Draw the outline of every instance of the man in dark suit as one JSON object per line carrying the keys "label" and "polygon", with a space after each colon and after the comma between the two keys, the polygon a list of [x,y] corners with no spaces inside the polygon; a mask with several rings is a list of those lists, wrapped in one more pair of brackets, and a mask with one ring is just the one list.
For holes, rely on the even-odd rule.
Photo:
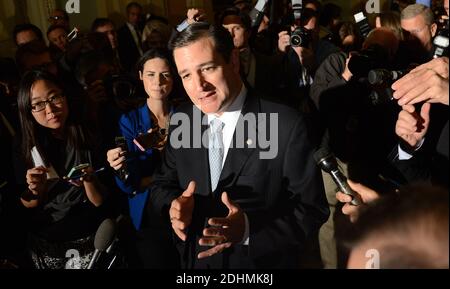
{"label": "man in dark suit", "polygon": [[328,217],[329,212],[319,172],[313,160],[312,147],[309,143],[302,117],[289,108],[259,99],[243,85],[239,71],[239,51],[234,49],[231,35],[222,27],[216,27],[203,23],[193,23],[172,42],[175,61],[185,89],[194,105],[180,107],[179,112],[172,116],[169,140],[165,152],[162,166],[156,175],[149,203],[155,211],[172,224],[173,230],[178,237],[182,266],[186,268],[298,268],[302,260],[301,252],[307,239],[316,234]]}
{"label": "man in dark suit", "polygon": [[141,38],[142,32],[139,23],[141,19],[143,10],[141,5],[135,2],[132,2],[127,5],[126,9],[127,13],[127,22],[123,26],[119,28],[117,32],[118,42],[118,48],[119,56],[121,60],[123,68],[124,69],[129,72],[132,72],[137,61],[143,53],[141,45]]}

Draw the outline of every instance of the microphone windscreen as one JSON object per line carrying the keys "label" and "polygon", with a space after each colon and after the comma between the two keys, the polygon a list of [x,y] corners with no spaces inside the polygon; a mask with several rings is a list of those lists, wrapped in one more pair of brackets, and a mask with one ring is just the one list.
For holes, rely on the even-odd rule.
{"label": "microphone windscreen", "polygon": [[94,241],[94,248],[100,251],[105,251],[110,245],[114,239],[115,238],[116,228],[116,224],[113,220],[108,218],[103,221],[100,225],[96,233]]}
{"label": "microphone windscreen", "polygon": [[317,163],[319,164],[323,159],[329,157],[330,153],[328,149],[323,147],[321,147],[314,153],[313,157],[316,162]]}

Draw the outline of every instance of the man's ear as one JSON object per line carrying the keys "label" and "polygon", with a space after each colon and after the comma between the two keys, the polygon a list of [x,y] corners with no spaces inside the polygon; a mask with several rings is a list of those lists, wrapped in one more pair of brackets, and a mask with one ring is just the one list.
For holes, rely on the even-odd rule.
{"label": "man's ear", "polygon": [[143,76],[142,71],[139,71],[139,76],[140,80],[143,80]]}
{"label": "man's ear", "polygon": [[230,61],[233,67],[233,71],[237,74],[239,75],[240,71],[240,61],[239,50],[235,48],[232,52],[231,55]]}
{"label": "man's ear", "polygon": [[437,30],[437,24],[435,23],[434,22],[431,26],[431,33],[432,37],[435,37]]}

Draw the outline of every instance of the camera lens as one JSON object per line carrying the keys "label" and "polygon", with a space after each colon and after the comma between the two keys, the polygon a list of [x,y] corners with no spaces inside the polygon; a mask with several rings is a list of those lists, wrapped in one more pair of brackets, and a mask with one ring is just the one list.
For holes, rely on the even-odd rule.
{"label": "camera lens", "polygon": [[291,45],[297,47],[301,45],[302,41],[301,37],[298,35],[292,35],[291,40]]}

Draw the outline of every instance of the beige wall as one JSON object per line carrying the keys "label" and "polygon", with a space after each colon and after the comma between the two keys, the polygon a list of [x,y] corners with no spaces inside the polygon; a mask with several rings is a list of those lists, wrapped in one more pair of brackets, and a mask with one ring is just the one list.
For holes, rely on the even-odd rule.
{"label": "beige wall", "polygon": [[[56,8],[60,8],[65,9],[67,0],[0,0],[0,56],[6,56],[10,57],[14,56],[15,51],[15,47],[12,40],[12,31],[15,25],[19,23],[30,22],[39,27],[45,35],[48,25],[47,21],[49,10]],[[125,8],[132,0],[80,0],[80,14],[70,14],[71,25],[79,27],[82,30],[88,30],[93,20],[97,17],[109,17],[119,26],[123,24],[125,20]],[[171,24],[175,25],[184,18],[186,7],[202,7],[208,10],[212,21],[212,7],[211,0],[133,0],[141,4],[142,4],[146,12],[150,12],[156,15],[168,17]]]}
{"label": "beige wall", "polygon": [[[49,11],[54,8],[65,8],[66,0],[0,0],[0,56],[13,56],[15,52],[15,48],[11,38],[12,30],[16,24],[26,22],[26,18],[32,23],[36,25],[45,33],[48,26],[47,20]],[[125,20],[125,6],[133,0],[80,0],[80,14],[70,14],[71,26],[76,26],[84,30],[88,30],[93,20],[97,17],[110,17],[118,26],[122,25]],[[150,11],[151,13],[162,16],[167,17],[172,25],[175,25],[185,18],[186,8],[195,7],[200,7],[207,10],[210,22],[213,20],[212,4],[212,0],[135,0],[143,5],[146,12]],[[343,7],[344,19],[351,20],[353,14],[361,9],[356,7],[363,7],[367,0],[327,0],[321,2],[333,2]],[[382,5],[388,0],[381,0]]]}

